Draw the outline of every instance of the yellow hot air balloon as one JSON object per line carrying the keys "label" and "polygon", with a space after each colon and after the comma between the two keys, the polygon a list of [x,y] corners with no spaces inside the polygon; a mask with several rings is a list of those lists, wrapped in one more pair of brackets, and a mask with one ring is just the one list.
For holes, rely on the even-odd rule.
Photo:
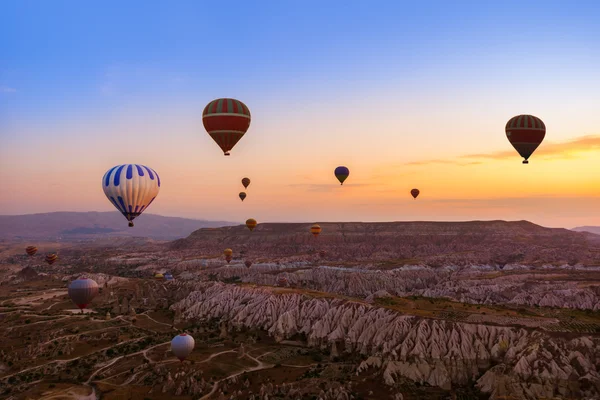
{"label": "yellow hot air balloon", "polygon": [[246,221],[246,225],[252,232],[257,225],[257,221],[254,219],[251,218]]}
{"label": "yellow hot air balloon", "polygon": [[318,224],[311,225],[310,232],[316,237],[321,233],[322,229]]}
{"label": "yellow hot air balloon", "polygon": [[224,255],[227,256],[232,256],[233,254],[233,253],[232,249],[228,248],[224,250]]}

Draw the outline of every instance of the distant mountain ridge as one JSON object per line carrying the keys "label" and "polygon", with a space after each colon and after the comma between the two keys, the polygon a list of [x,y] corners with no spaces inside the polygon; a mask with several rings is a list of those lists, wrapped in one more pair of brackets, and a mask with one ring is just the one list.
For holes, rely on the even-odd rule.
{"label": "distant mountain ridge", "polygon": [[197,230],[203,228],[214,228],[235,225],[234,223],[225,221],[212,221],[173,217],[168,217],[152,214],[144,214],[135,219],[135,224],[134,228],[129,228],[124,217],[119,212],[54,212],[46,213],[19,215],[0,215],[0,239],[7,240],[32,239],[54,241],[59,238],[63,241],[67,241],[115,237],[144,237],[159,240],[172,240],[185,237]]}
{"label": "distant mountain ridge", "polygon": [[587,232],[600,235],[600,226],[583,226],[579,227],[576,227],[572,229],[573,231],[580,232]]}

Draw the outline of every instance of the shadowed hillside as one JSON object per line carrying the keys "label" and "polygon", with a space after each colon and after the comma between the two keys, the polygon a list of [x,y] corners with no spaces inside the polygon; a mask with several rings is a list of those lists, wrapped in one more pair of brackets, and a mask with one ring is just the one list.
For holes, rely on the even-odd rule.
{"label": "shadowed hillside", "polygon": [[284,257],[307,254],[323,249],[327,251],[329,260],[347,262],[438,265],[488,263],[502,265],[509,263],[526,263],[534,265],[549,263],[559,264],[570,263],[600,263],[600,237],[592,234],[575,232],[564,229],[545,228],[526,221],[507,222],[503,221],[472,221],[468,222],[455,222],[319,223],[323,230],[320,236],[316,238],[309,233],[310,224],[296,223],[260,223],[252,233],[244,226],[225,227],[216,229],[201,229],[194,232],[187,238],[172,242],[171,248],[180,250],[191,249],[218,253],[225,247],[232,247],[236,251],[251,252],[255,257],[266,256]]}
{"label": "shadowed hillside", "polygon": [[133,236],[164,240],[170,240],[185,237],[197,229],[205,227],[218,227],[233,224],[225,221],[210,221],[171,217],[167,217],[150,214],[144,214],[135,219],[135,224],[134,228],[129,228],[124,217],[119,212],[54,212],[50,213],[33,214],[10,216],[0,216],[0,239],[8,240],[23,239],[56,240],[60,237],[62,241],[93,239],[108,237],[114,237]]}

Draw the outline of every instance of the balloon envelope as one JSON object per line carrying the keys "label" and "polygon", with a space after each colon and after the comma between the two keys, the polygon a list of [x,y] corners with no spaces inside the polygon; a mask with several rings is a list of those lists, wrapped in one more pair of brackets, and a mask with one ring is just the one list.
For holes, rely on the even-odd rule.
{"label": "balloon envelope", "polygon": [[45,261],[50,265],[54,264],[58,259],[58,258],[57,254],[53,253],[52,253],[45,255]]}
{"label": "balloon envelope", "polygon": [[411,192],[412,197],[416,199],[420,193],[419,189],[412,189]]}
{"label": "balloon envelope", "polygon": [[85,308],[97,295],[99,290],[98,285],[93,279],[85,278],[80,278],[72,282],[71,283],[68,288],[68,293],[72,301],[81,309]]}
{"label": "balloon envelope", "polygon": [[244,263],[247,268],[250,268],[252,266],[252,262],[248,260],[246,260],[245,263]]}
{"label": "balloon envelope", "polygon": [[241,192],[240,191],[239,196],[242,201],[244,201],[244,200],[247,196],[245,192]]}
{"label": "balloon envelope", "polygon": [[176,357],[181,361],[185,360],[189,356],[193,350],[195,346],[195,342],[192,336],[184,333],[174,337],[171,342],[171,350]]}
{"label": "balloon envelope", "polygon": [[229,255],[225,256],[225,258],[228,264],[229,264],[233,257],[231,256],[233,255]]}
{"label": "balloon envelope", "polygon": [[233,252],[232,249],[228,248],[224,250],[224,255],[227,256],[232,256]]}
{"label": "balloon envelope", "polygon": [[546,128],[542,120],[532,115],[519,115],[510,119],[507,123],[505,129],[506,135],[508,139],[513,146],[524,159],[523,163],[528,165],[528,159],[542,142],[545,136]]}
{"label": "balloon envelope", "polygon": [[349,169],[344,166],[340,166],[335,169],[334,173],[336,177],[340,182],[343,186],[344,181],[348,178],[349,174]]}
{"label": "balloon envelope", "polygon": [[158,280],[160,280],[164,279],[164,275],[161,273],[156,273],[155,275],[154,273],[154,278]]}
{"label": "balloon envelope", "polygon": [[257,225],[257,221],[254,219],[251,218],[246,221],[246,225],[252,232],[254,229]]}
{"label": "balloon envelope", "polygon": [[247,106],[239,100],[228,98],[220,98],[212,101],[206,106],[203,112],[203,124],[207,132],[223,151],[225,156],[229,155],[230,151],[245,134],[249,128],[251,120],[250,112]]}
{"label": "balloon envelope", "polygon": [[111,202],[124,216],[129,222],[129,226],[133,227],[133,220],[149,207],[159,193],[161,182],[157,173],[152,169],[143,165],[133,164],[124,164],[113,167],[106,172],[102,179],[102,185],[105,195]]}
{"label": "balloon envelope", "polygon": [[318,224],[311,225],[310,232],[316,237],[321,233],[322,229]]}
{"label": "balloon envelope", "polygon": [[26,255],[27,253],[30,257],[31,256],[35,255],[38,249],[34,246],[29,246],[25,249],[26,251]]}
{"label": "balloon envelope", "polygon": [[244,187],[244,188],[248,189],[247,188],[250,184],[251,182],[249,178],[246,177],[242,179],[242,183]]}

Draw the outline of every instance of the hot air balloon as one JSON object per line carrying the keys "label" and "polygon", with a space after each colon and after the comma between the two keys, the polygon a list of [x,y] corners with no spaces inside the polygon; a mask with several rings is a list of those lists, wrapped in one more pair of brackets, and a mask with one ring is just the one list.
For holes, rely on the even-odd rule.
{"label": "hot air balloon", "polygon": [[245,263],[244,263],[247,268],[250,268],[251,267],[253,263],[251,261],[247,260],[246,259]]}
{"label": "hot air balloon", "polygon": [[233,253],[232,249],[228,248],[224,250],[224,254],[225,256],[229,256],[233,255]]}
{"label": "hot air balloon", "polygon": [[246,177],[242,179],[242,183],[245,189],[249,186],[251,182],[249,178]]}
{"label": "hot air balloon", "polygon": [[288,282],[287,278],[282,276],[280,277],[279,277],[277,281],[278,285],[278,286],[283,287],[287,286]]}
{"label": "hot air balloon", "polygon": [[25,250],[27,255],[31,256],[35,255],[38,250],[37,247],[33,246],[27,246]]}
{"label": "hot air balloon", "polygon": [[174,280],[173,279],[173,275],[169,273],[165,273],[167,274],[164,274],[164,278],[168,281]]}
{"label": "hot air balloon", "polygon": [[231,256],[233,255],[227,255],[226,254],[225,259],[229,265],[230,261],[231,262],[233,257]]}
{"label": "hot air balloon", "polygon": [[310,233],[311,233],[316,237],[320,234],[322,230],[320,226],[317,224],[313,224],[310,229]]}
{"label": "hot air balloon", "polygon": [[252,232],[257,225],[257,221],[254,219],[251,218],[246,221],[246,225]]}
{"label": "hot air balloon", "polygon": [[45,261],[50,265],[54,264],[58,259],[58,258],[57,254],[53,253],[50,253],[45,256]]}
{"label": "hot air balloon", "polygon": [[203,125],[208,133],[224,152],[224,155],[229,156],[230,151],[248,130],[251,122],[251,116],[248,107],[239,100],[227,98],[221,98],[212,101],[206,106],[203,112]]}
{"label": "hot air balloon", "polygon": [[419,189],[412,189],[410,193],[411,193],[412,197],[415,199],[419,196],[420,192]]}
{"label": "hot air balloon", "polygon": [[68,288],[68,293],[72,301],[82,310],[87,307],[88,303],[89,305],[95,296],[96,297],[99,291],[98,284],[94,280],[84,277],[83,277],[71,282]]}
{"label": "hot air balloon", "polygon": [[149,207],[159,193],[161,183],[158,174],[152,169],[143,165],[133,164],[126,164],[116,166],[107,171],[102,179],[102,186],[107,197],[112,203],[125,217],[129,223],[130,228],[134,226],[133,220]]}
{"label": "hot air balloon", "polygon": [[335,169],[334,173],[336,177],[340,182],[343,186],[344,181],[348,178],[349,174],[349,170],[348,168],[343,166],[340,166]]}
{"label": "hot air balloon", "polygon": [[182,362],[190,355],[193,350],[195,346],[195,342],[192,336],[184,333],[174,337],[171,342],[171,350],[176,357]]}
{"label": "hot air balloon", "polygon": [[164,279],[164,275],[161,273],[155,273],[154,275],[154,279],[158,280],[162,280]]}
{"label": "hot air balloon", "polygon": [[541,143],[545,137],[546,129],[545,125],[541,119],[531,115],[521,115],[511,118],[507,123],[505,129],[506,135],[508,139],[513,146],[524,159],[522,164],[528,164],[528,159]]}
{"label": "hot air balloon", "polygon": [[244,200],[247,196],[245,192],[240,192],[239,195],[239,197],[243,202]]}
{"label": "hot air balloon", "polygon": [[320,252],[319,250],[319,255],[321,258],[325,258],[327,254],[326,251],[322,250]]}

